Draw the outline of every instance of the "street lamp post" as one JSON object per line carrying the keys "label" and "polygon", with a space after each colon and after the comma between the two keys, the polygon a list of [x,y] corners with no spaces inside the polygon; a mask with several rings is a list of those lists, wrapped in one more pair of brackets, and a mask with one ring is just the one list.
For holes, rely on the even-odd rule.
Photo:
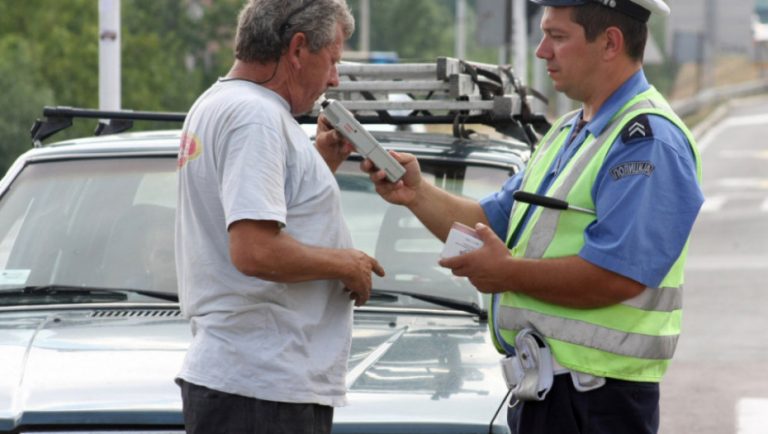
{"label": "street lamp post", "polygon": [[99,0],[99,109],[104,110],[119,110],[121,106],[121,79],[120,26],[120,0]]}

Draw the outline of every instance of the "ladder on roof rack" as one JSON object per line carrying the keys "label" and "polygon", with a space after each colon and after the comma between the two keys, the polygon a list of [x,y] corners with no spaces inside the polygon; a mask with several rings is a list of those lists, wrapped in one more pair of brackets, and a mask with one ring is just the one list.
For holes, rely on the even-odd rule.
{"label": "ladder on roof rack", "polygon": [[[534,96],[546,101],[544,97],[522,85],[509,66],[480,63],[441,56],[435,63],[372,64],[341,63],[338,67],[340,81],[339,86],[326,90],[326,97],[341,100],[346,108],[353,112],[361,122],[397,124],[440,123],[454,125],[454,136],[463,137],[467,135],[466,124],[479,123],[493,127],[500,132],[526,141],[532,146],[549,127],[549,123],[543,115],[534,114],[530,108]],[[311,117],[319,114],[319,104],[315,104]]]}
{"label": "ladder on roof rack", "polygon": [[[390,64],[341,64],[338,68],[341,80],[338,87],[329,89],[326,93],[330,96],[339,95],[349,110],[392,109],[421,110],[443,110],[448,111],[463,110],[472,111],[474,115],[484,111],[501,118],[521,113],[526,96],[520,94],[519,90],[521,86],[508,67],[470,62],[444,57],[438,59],[436,63]],[[390,94],[410,95],[410,98],[382,101],[373,99],[365,93],[383,92]],[[363,95],[364,101],[355,101],[355,94]],[[419,94],[426,99],[418,99],[414,94]]]}
{"label": "ladder on roof rack", "polygon": [[[363,123],[383,123],[396,125],[413,124],[452,124],[455,137],[467,137],[471,131],[464,128],[468,124],[485,124],[504,134],[528,142],[531,148],[550,125],[543,115],[533,113],[530,108],[533,97],[544,99],[536,92],[522,85],[509,66],[487,64],[442,57],[431,63],[379,64],[342,63],[338,66],[340,86],[326,90],[326,97],[340,100]],[[45,119],[36,121],[30,132],[35,146],[40,146],[43,140],[72,125],[73,118],[92,118],[101,120],[94,134],[98,135],[118,133],[130,128],[134,120],[183,122],[186,113],[93,110],[68,107],[45,107],[43,113]],[[319,113],[319,100],[310,115],[296,118],[301,122],[314,122]]]}

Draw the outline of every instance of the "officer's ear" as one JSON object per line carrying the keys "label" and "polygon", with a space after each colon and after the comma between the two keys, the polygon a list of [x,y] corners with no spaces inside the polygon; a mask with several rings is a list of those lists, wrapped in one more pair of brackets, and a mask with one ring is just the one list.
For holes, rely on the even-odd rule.
{"label": "officer's ear", "polygon": [[613,26],[606,29],[602,37],[602,44],[604,60],[611,60],[625,53],[625,41],[623,33],[618,27]]}

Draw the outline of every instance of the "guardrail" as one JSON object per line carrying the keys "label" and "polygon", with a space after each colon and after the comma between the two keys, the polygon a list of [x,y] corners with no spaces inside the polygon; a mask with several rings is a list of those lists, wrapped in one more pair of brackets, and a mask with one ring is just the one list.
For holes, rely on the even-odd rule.
{"label": "guardrail", "polygon": [[751,96],[763,93],[768,93],[768,80],[764,79],[703,90],[693,97],[681,100],[671,102],[672,107],[679,116],[686,117],[695,114],[704,108],[723,103],[735,98]]}

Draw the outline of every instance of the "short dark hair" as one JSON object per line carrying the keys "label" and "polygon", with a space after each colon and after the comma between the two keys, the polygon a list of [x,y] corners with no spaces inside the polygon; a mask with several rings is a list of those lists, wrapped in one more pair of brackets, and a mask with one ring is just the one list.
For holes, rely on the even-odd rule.
{"label": "short dark hair", "polygon": [[602,33],[610,27],[618,27],[623,34],[626,48],[626,52],[631,59],[642,62],[648,35],[648,28],[647,24],[622,13],[596,3],[573,7],[572,20],[584,28],[587,41],[593,41]]}
{"label": "short dark hair", "polygon": [[315,52],[333,43],[336,36],[336,24],[341,24],[345,39],[349,38],[354,30],[354,19],[345,0],[249,0],[239,14],[237,33],[235,37],[235,57],[241,61],[261,63],[278,60],[288,46],[291,37],[298,32],[305,33],[311,51]]}

